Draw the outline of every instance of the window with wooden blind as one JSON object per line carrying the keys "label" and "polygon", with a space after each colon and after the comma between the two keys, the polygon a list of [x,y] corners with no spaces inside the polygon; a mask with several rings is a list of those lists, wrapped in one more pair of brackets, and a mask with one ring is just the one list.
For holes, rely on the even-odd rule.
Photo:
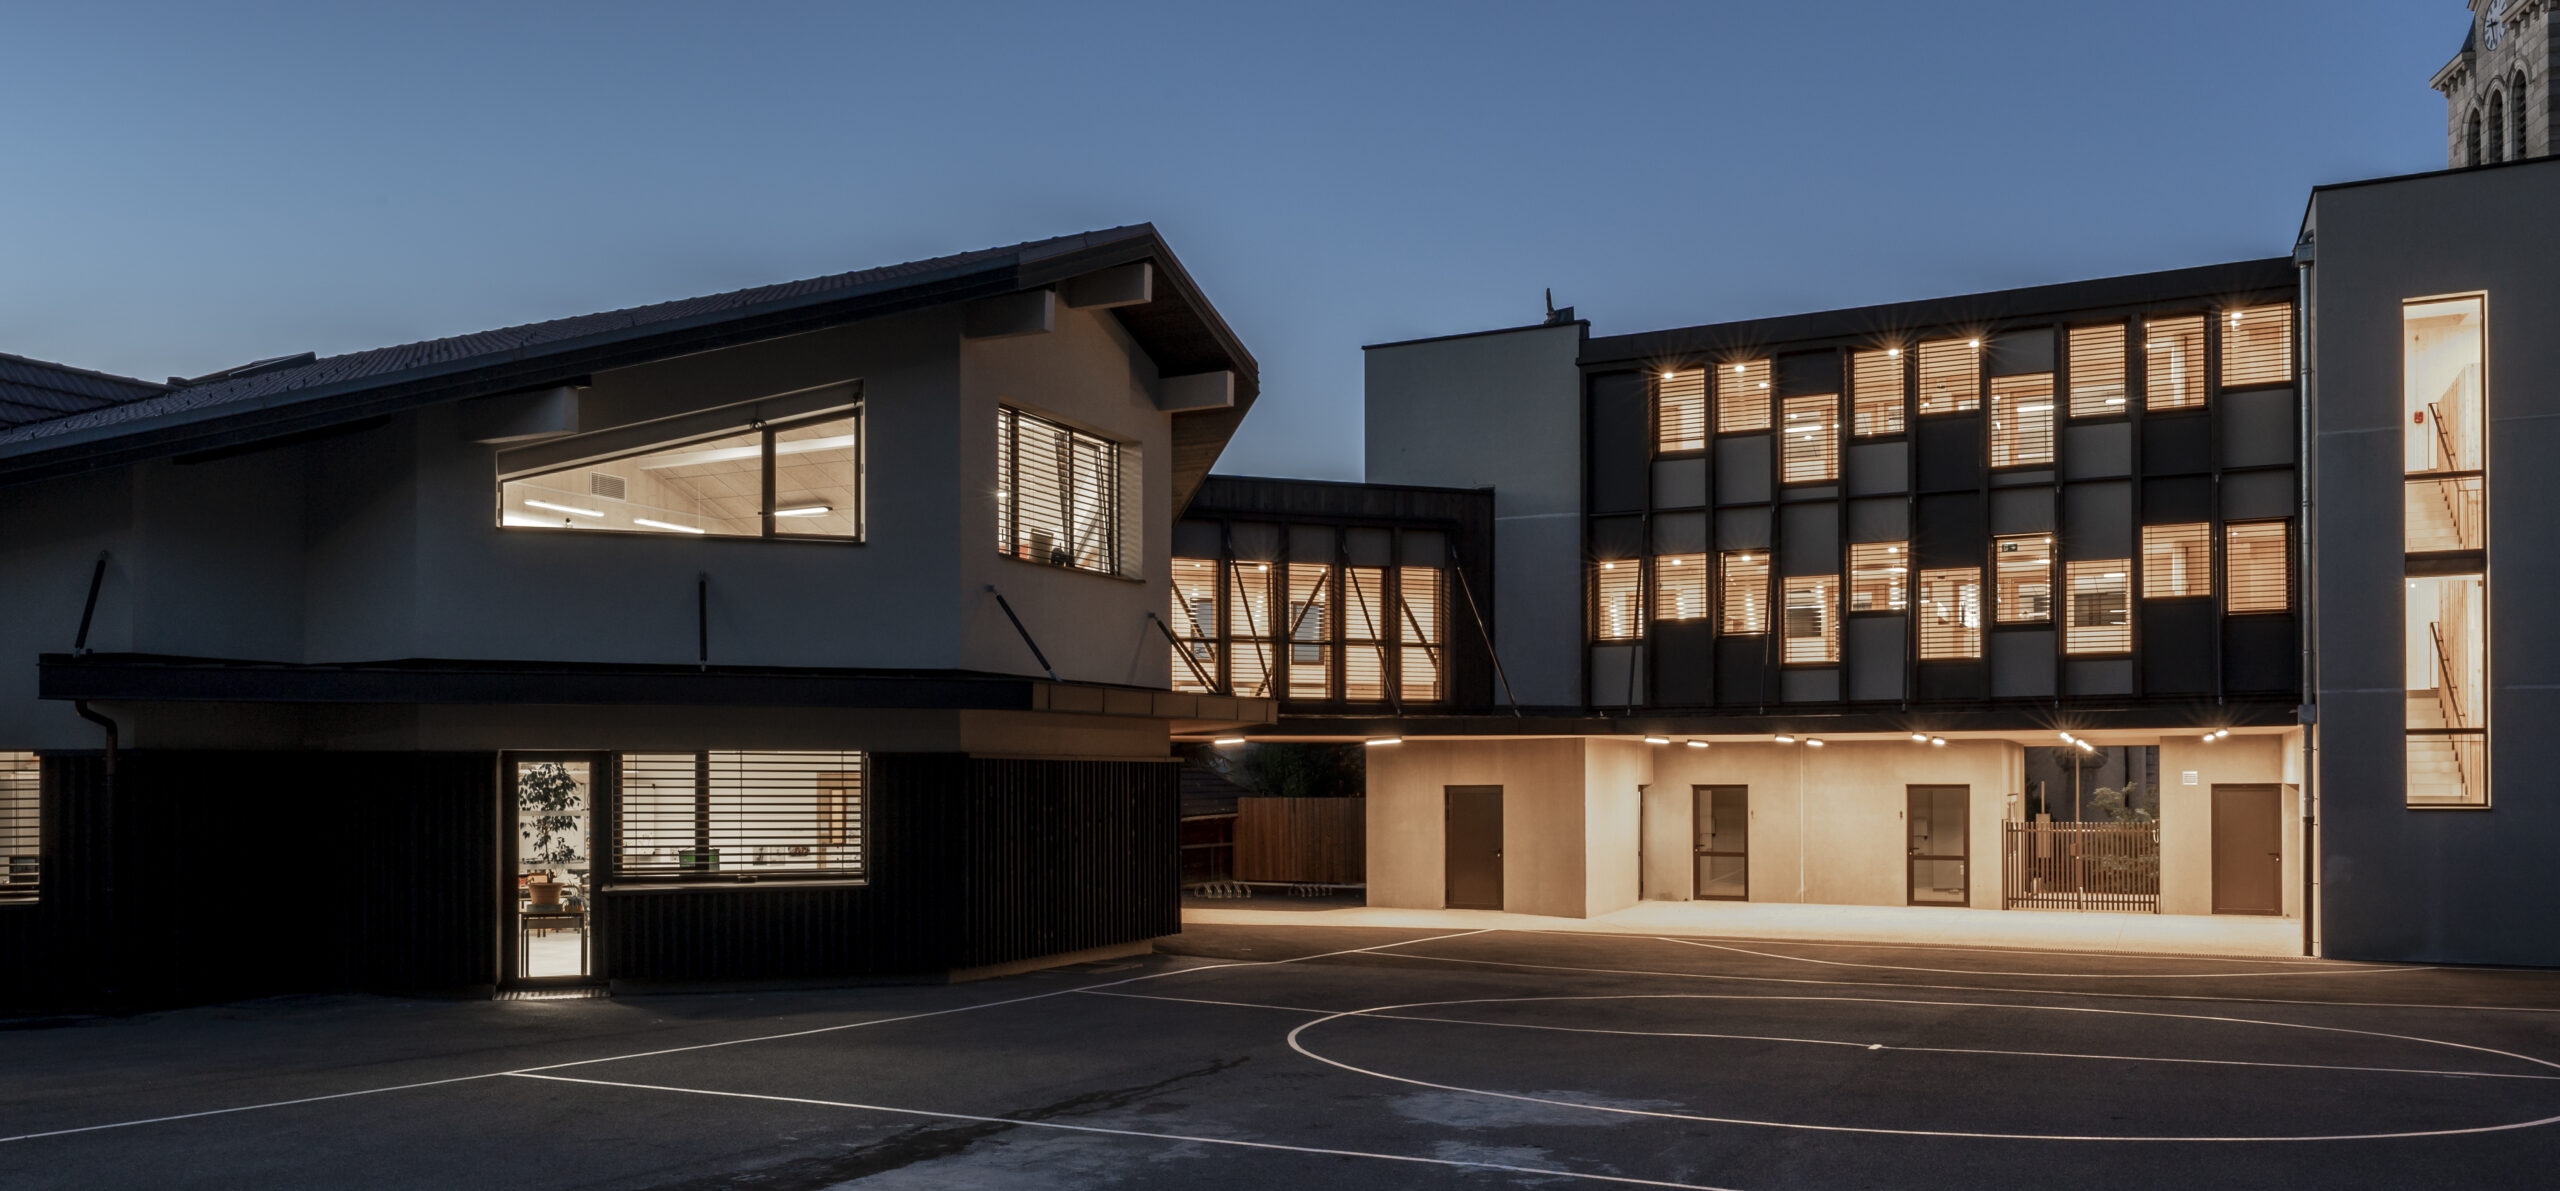
{"label": "window with wooden blind", "polygon": [[1979,339],[1947,339],[1920,343],[1915,351],[1918,382],[1918,412],[1923,415],[1976,410],[1980,407],[1981,347]]}
{"label": "window with wooden blind", "polygon": [[1171,585],[1169,614],[1166,623],[1175,639],[1170,676],[1173,690],[1207,694],[1221,690],[1220,677],[1217,577],[1220,563],[1213,559],[1174,558],[1170,561]]}
{"label": "window with wooden blind", "polygon": [[1909,548],[1905,542],[1854,543],[1848,548],[1850,569],[1847,610],[1852,613],[1902,611],[1907,605]]}
{"label": "window with wooden blind", "polygon": [[1136,577],[1140,552],[1135,541],[1137,468],[1124,466],[1124,456],[1134,455],[1134,449],[1009,407],[1000,407],[998,429],[999,549],[1009,558],[1066,568]]}
{"label": "window with wooden blind", "polygon": [[2069,562],[2066,566],[2067,618],[2065,628],[2065,652],[2072,654],[2111,654],[2131,651],[2130,589],[2130,559]]}
{"label": "window with wooden blind", "polygon": [[1839,662],[1838,577],[1834,575],[1788,577],[1784,580],[1783,641],[1783,661],[1788,664],[1831,664]]}
{"label": "window with wooden blind", "polygon": [[36,753],[21,751],[0,751],[0,903],[35,901],[40,893],[43,862],[41,819],[41,765]]}
{"label": "window with wooden blind", "polygon": [[1924,569],[1919,578],[1919,657],[1923,659],[1970,659],[1982,657],[1981,574],[1979,567]]}
{"label": "window with wooden blind", "polygon": [[1996,622],[2005,624],[2045,622],[2052,617],[2052,537],[2047,533],[1995,537],[1994,542],[1994,598]]}
{"label": "window with wooden blind", "polygon": [[1905,367],[1899,347],[1852,352],[1852,380],[1853,434],[1858,437],[1893,435],[1904,432],[1905,398]]}
{"label": "window with wooden blind", "polygon": [[1663,452],[1703,451],[1707,443],[1707,372],[1702,369],[1662,371],[1655,376],[1655,419],[1657,430],[1657,450]]}
{"label": "window with wooden blind", "polygon": [[1278,670],[1277,643],[1281,627],[1273,592],[1278,578],[1268,562],[1231,561],[1227,565],[1226,630],[1230,666],[1228,690],[1235,695],[1264,698],[1273,694],[1272,681]]}
{"label": "window with wooden blind", "polygon": [[1443,571],[1435,566],[1401,566],[1396,577],[1400,615],[1397,619],[1399,697],[1406,702],[1436,702],[1445,698],[1446,666],[1446,621]]}
{"label": "window with wooden blind", "polygon": [[867,820],[864,755],[856,752],[767,752],[713,751],[692,753],[634,753],[622,755],[615,817],[615,879],[620,882],[681,881],[754,881],[768,879],[859,879],[867,874]]}
{"label": "window with wooden blind", "polygon": [[1333,669],[1333,614],[1338,602],[1334,588],[1334,568],[1324,563],[1291,563],[1286,566],[1287,596],[1283,622],[1288,670],[1287,690],[1291,699],[1322,700],[1337,697]]}
{"label": "window with wooden blind", "polygon": [[1772,364],[1766,359],[1723,364],[1715,370],[1715,432],[1726,433],[1769,429],[1771,420]]}
{"label": "window with wooden blind", "polygon": [[1992,467],[2049,466],[2054,462],[2055,403],[2052,374],[2048,373],[1995,377],[1990,383],[1992,407],[1991,462]]}
{"label": "window with wooden blind", "polygon": [[2070,417],[2079,418],[2112,416],[2127,413],[2126,341],[2129,330],[2128,324],[2113,323],[2100,325],[2075,327],[2068,329],[2067,368]]}
{"label": "window with wooden blind", "polygon": [[2204,315],[2145,320],[2143,330],[2144,342],[2146,409],[2157,410],[2200,407],[2205,403],[2206,355]]}
{"label": "window with wooden blind", "polygon": [[1711,583],[1709,556],[1705,554],[1658,555],[1653,559],[1654,618],[1661,621],[1685,621],[1706,619],[1710,614],[1709,594]]}
{"label": "window with wooden blind", "polygon": [[1387,572],[1384,568],[1347,566],[1341,570],[1344,643],[1344,698],[1353,701],[1381,701],[1387,699],[1388,651],[1396,635],[1385,588]]}
{"label": "window with wooden blind", "polygon": [[1593,565],[1591,622],[1593,640],[1618,641],[1636,640],[1643,635],[1645,622],[1643,602],[1642,565],[1637,559],[1602,560]]}
{"label": "window with wooden blind", "polygon": [[1767,633],[1769,625],[1769,555],[1764,552],[1738,551],[1721,555],[1722,607],[1720,631],[1726,634],[1748,635]]}
{"label": "window with wooden blind", "polygon": [[2225,564],[2228,587],[2226,611],[2233,614],[2283,612],[2290,609],[2290,559],[2288,521],[2278,520],[2226,525]]}
{"label": "window with wooden blind", "polygon": [[2289,303],[2228,310],[2223,317],[2222,383],[2224,387],[2289,383],[2292,379],[2293,308]]}
{"label": "window with wooden blind", "polygon": [[1836,394],[1789,397],[1784,399],[1781,432],[1782,483],[1830,482],[1839,477],[1838,398]]}
{"label": "window with wooden blind", "polygon": [[2143,569],[2142,592],[2145,599],[2203,597],[2212,595],[2210,526],[2206,522],[2144,526],[2142,532]]}

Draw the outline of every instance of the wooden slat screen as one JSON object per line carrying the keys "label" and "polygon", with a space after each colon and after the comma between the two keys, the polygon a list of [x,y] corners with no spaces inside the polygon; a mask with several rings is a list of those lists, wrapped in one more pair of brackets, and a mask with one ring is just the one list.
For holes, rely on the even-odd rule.
{"label": "wooden slat screen", "polygon": [[1905,368],[1899,347],[1852,352],[1853,434],[1858,437],[1883,436],[1903,433],[1905,410]]}
{"label": "wooden slat screen", "polygon": [[1772,380],[1771,361],[1759,360],[1727,363],[1716,368],[1716,391],[1715,432],[1724,433],[1769,429],[1771,416]]}
{"label": "wooden slat screen", "polygon": [[1171,587],[1169,615],[1166,622],[1180,644],[1172,646],[1171,683],[1176,691],[1199,693],[1216,692],[1220,674],[1217,583],[1218,564],[1217,560],[1177,558],[1170,560]]}
{"label": "wooden slat screen", "polygon": [[2200,407],[2205,403],[2206,352],[2204,315],[2145,320],[2143,331],[2145,347],[2146,409],[2159,410]]}
{"label": "wooden slat screen", "polygon": [[1994,468],[2020,466],[2050,466],[2054,460],[2055,404],[2052,373],[1994,377],[1990,383],[1992,406],[1991,464]]}
{"label": "wooden slat screen", "polygon": [[1238,880],[1311,884],[1349,884],[1364,881],[1366,800],[1359,798],[1299,798],[1245,797],[1237,799],[1238,815],[1234,826],[1235,872]]}
{"label": "wooden slat screen", "polygon": [[2131,651],[2130,580],[2130,559],[2074,561],[2065,565],[2068,615],[2065,630],[2065,652],[2072,654],[2111,654]]}
{"label": "wooden slat screen", "polygon": [[2126,341],[2129,329],[2127,324],[2114,323],[2072,328],[2068,332],[2067,372],[2069,389],[2069,415],[2074,418],[2114,416],[2127,413]]}
{"label": "wooden slat screen", "polygon": [[1395,634],[1385,590],[1386,572],[1383,568],[1347,566],[1342,569],[1344,646],[1344,698],[1355,701],[1381,701],[1387,698],[1387,649]]}
{"label": "wooden slat screen", "polygon": [[2293,308],[2289,303],[2230,310],[2223,317],[2222,384],[2226,387],[2289,383],[2292,379]]}
{"label": "wooden slat screen", "polygon": [[1739,551],[1721,555],[1722,611],[1720,631],[1727,634],[1760,634],[1768,631],[1769,559],[1768,554]]}
{"label": "wooden slat screen", "polygon": [[1781,453],[1783,483],[1830,482],[1839,477],[1838,395],[1826,394],[1784,398]]}
{"label": "wooden slat screen", "polygon": [[1592,639],[1603,641],[1635,640],[1643,635],[1644,627],[1642,568],[1639,559],[1619,559],[1597,562],[1592,570]]}
{"label": "wooden slat screen", "polygon": [[1784,579],[1783,660],[1789,664],[1829,664],[1839,662],[1838,579],[1836,575],[1794,576]]}
{"label": "wooden slat screen", "polygon": [[1994,543],[1995,618],[1999,624],[2044,622],[2051,618],[2052,570],[2052,538],[2047,533],[1996,537]]}
{"label": "wooden slat screen", "polygon": [[2226,610],[2233,614],[2289,611],[2290,605],[2290,559],[2288,521],[2278,520],[2226,525],[2226,565],[2229,589]]}
{"label": "wooden slat screen", "polygon": [[1276,640],[1280,630],[1272,592],[1275,580],[1270,563],[1234,561],[1227,567],[1226,635],[1230,643],[1230,671],[1228,687],[1232,693],[1253,698],[1272,695],[1271,684],[1277,670]]}
{"label": "wooden slat screen", "polygon": [[1709,591],[1711,584],[1709,556],[1704,554],[1658,555],[1653,561],[1653,579],[1655,587],[1654,618],[1660,621],[1685,621],[1705,619],[1710,615]]}
{"label": "wooden slat screen", "polygon": [[1924,569],[1919,578],[1920,623],[1919,628],[1919,656],[1924,659],[1969,659],[1982,657],[1981,628],[1981,575],[1979,567]]}
{"label": "wooden slat screen", "polygon": [[1000,552],[1021,560],[1104,573],[1123,573],[1120,445],[1009,407],[999,407],[998,464]]}
{"label": "wooden slat screen", "polygon": [[2145,599],[2203,597],[2212,595],[2210,526],[2206,522],[2144,526],[2142,532],[2143,569],[2142,592]]}
{"label": "wooden slat screen", "polygon": [[1906,542],[1853,543],[1849,548],[1850,578],[1848,596],[1848,612],[1899,611],[1905,609],[1908,589],[1908,551]]}
{"label": "wooden slat screen", "polygon": [[1410,565],[1399,568],[1397,586],[1401,612],[1397,634],[1399,641],[1399,697],[1406,702],[1435,702],[1444,698],[1446,630],[1443,573],[1439,567]]}
{"label": "wooden slat screen", "polygon": [[1333,612],[1337,603],[1332,566],[1326,564],[1292,562],[1286,566],[1288,589],[1283,628],[1287,643],[1288,694],[1291,699],[1323,700],[1334,697],[1332,658]]}
{"label": "wooden slat screen", "polygon": [[866,873],[867,827],[863,755],[855,752],[761,752],[717,751],[703,753],[623,754],[615,819],[615,874],[618,880],[724,881],[809,877],[860,878]]}
{"label": "wooden slat screen", "polygon": [[1655,376],[1655,416],[1657,431],[1657,449],[1663,453],[1704,450],[1707,440],[1706,372],[1702,369],[1662,371]]}
{"label": "wooden slat screen", "polygon": [[33,752],[0,752],[0,903],[34,901],[41,891],[43,859],[41,822],[40,761]]}
{"label": "wooden slat screen", "polygon": [[1917,348],[1918,411],[1921,415],[1977,410],[1980,406],[1981,355],[1979,339],[1947,339],[1920,343]]}

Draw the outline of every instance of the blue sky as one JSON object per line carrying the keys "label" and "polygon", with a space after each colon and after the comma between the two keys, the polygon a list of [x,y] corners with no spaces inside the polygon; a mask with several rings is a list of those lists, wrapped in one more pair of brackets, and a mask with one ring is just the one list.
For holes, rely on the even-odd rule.
{"label": "blue sky", "polygon": [[1690,4],[964,4],[46,5],[13,14],[11,69],[0,73],[0,350],[155,378],[306,349],[326,354],[1145,220],[1156,222],[1262,363],[1264,394],[1221,471],[1356,479],[1362,344],[1537,321],[1545,286],[1605,334],[2282,254],[2312,184],[2443,166],[2443,103],[2425,81],[2459,46],[2467,15],[2461,0],[2150,0],[2146,3],[1773,0]]}

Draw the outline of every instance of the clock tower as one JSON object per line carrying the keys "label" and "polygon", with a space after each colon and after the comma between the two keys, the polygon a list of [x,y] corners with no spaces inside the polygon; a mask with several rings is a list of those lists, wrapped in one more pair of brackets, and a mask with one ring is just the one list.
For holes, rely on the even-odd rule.
{"label": "clock tower", "polygon": [[2553,13],[2560,0],[2467,0],[2471,25],[2459,53],[2435,74],[2430,86],[2446,95],[2448,116],[2448,166],[2458,168],[2547,155],[2553,152],[2554,98],[2550,69],[2555,55]]}

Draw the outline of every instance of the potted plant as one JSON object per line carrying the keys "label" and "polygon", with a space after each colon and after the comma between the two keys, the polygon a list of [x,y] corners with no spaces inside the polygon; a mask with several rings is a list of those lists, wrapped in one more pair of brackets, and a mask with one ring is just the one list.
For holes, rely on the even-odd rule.
{"label": "potted plant", "polygon": [[529,903],[533,907],[556,908],[560,903],[561,886],[557,869],[582,863],[584,793],[578,780],[564,763],[546,761],[522,772],[517,785],[521,844],[519,863],[528,873],[525,882]]}

